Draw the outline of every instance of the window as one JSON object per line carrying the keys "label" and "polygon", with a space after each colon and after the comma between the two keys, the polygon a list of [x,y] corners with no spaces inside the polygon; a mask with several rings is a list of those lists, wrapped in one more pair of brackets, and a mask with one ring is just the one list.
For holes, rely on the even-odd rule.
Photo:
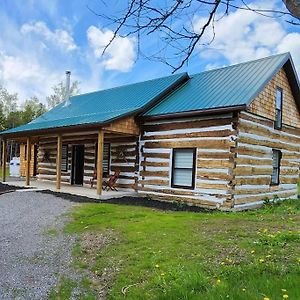
{"label": "window", "polygon": [[273,161],[272,163],[273,169],[271,177],[271,185],[279,185],[280,165],[281,158],[282,154],[280,150],[277,150],[273,149],[272,159]]}
{"label": "window", "polygon": [[[110,143],[104,143],[103,148],[103,176],[107,176],[109,175],[110,163]],[[97,166],[97,161],[98,151],[97,144],[96,142],[95,149],[95,169]]]}
{"label": "window", "polygon": [[172,187],[179,187],[183,188],[194,189],[195,181],[195,166],[196,148],[183,148],[181,149],[173,149],[172,173],[171,183]]}
{"label": "window", "polygon": [[277,129],[281,129],[282,125],[282,106],[283,94],[283,90],[281,88],[277,88],[276,93],[276,104],[275,117],[274,128]]}
{"label": "window", "polygon": [[61,171],[66,172],[68,171],[68,145],[62,145],[62,154],[61,167]]}

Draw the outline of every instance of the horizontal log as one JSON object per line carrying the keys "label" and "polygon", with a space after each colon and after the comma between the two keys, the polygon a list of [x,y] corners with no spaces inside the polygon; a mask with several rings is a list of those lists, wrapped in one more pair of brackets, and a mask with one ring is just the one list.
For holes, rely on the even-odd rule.
{"label": "horizontal log", "polygon": [[269,185],[271,182],[271,176],[261,177],[251,176],[253,177],[248,177],[236,178],[234,179],[233,184],[238,185]]}
{"label": "horizontal log", "polygon": [[178,122],[166,123],[150,125],[146,125],[142,126],[142,129],[147,132],[162,131],[178,129],[200,128],[204,128],[214,126],[222,126],[231,124],[231,123],[233,119],[231,118],[214,118],[216,119],[185,122]]}
{"label": "horizontal log", "polygon": [[166,142],[165,141],[161,142],[146,142],[145,145],[146,148],[154,148],[152,149],[161,148],[178,148],[189,147],[191,148],[200,147],[208,149],[225,149],[235,145],[235,142],[227,140],[192,140],[190,141]]}
{"label": "horizontal log", "polygon": [[158,162],[142,161],[141,164],[141,166],[146,166],[161,167],[168,167],[169,165],[169,163],[167,162]]}
{"label": "horizontal log", "polygon": [[142,156],[146,158],[170,158],[170,153],[142,153]]}
{"label": "horizontal log", "polygon": [[111,165],[111,170],[114,171],[120,170],[122,172],[135,172],[136,170],[135,166],[117,166],[113,165],[112,167]]}
{"label": "horizontal log", "polygon": [[229,174],[218,172],[207,172],[200,169],[201,170],[197,170],[197,178],[200,179],[208,179],[212,180],[216,179],[221,180],[232,180],[233,178],[233,176]]}
{"label": "horizontal log", "polygon": [[204,158],[219,159],[227,159],[232,158],[234,157],[234,153],[228,152],[204,152],[198,151],[198,159]]}
{"label": "horizontal log", "polygon": [[139,180],[139,184],[144,185],[150,185],[165,186],[169,186],[169,180],[164,180],[154,179],[150,180],[152,179],[148,180]]}
{"label": "horizontal log", "polygon": [[272,165],[272,159],[258,159],[254,157],[255,158],[247,158],[240,156],[239,155],[236,159],[236,163],[242,165],[249,165],[253,166],[258,165]]}
{"label": "horizontal log", "polygon": [[298,175],[299,173],[299,169],[297,168],[289,168],[285,169],[281,168],[280,170],[280,174],[283,175]]}
{"label": "horizontal log", "polygon": [[169,172],[167,171],[140,171],[140,176],[147,177],[167,177],[169,176]]}
{"label": "horizontal log", "polygon": [[232,188],[229,185],[225,184],[221,184],[205,183],[197,182],[196,184],[196,188],[207,189],[216,189],[225,190],[229,190]]}
{"label": "horizontal log", "polygon": [[283,192],[275,191],[274,192],[270,194],[266,194],[256,195],[249,196],[236,199],[235,200],[235,204],[242,204],[254,202],[259,201],[263,201],[266,199],[272,199],[276,196],[278,196],[280,198],[287,198],[296,194],[296,191],[294,190],[290,191]]}
{"label": "horizontal log", "polygon": [[225,129],[227,130],[210,131],[193,132],[179,133],[160,135],[143,136],[141,140],[151,140],[170,139],[182,139],[191,138],[210,137],[227,137],[231,135],[235,135],[236,131]]}
{"label": "horizontal log", "polygon": [[280,183],[287,184],[298,184],[299,178],[298,176],[294,177],[290,177],[280,176]]}
{"label": "horizontal log", "polygon": [[284,149],[289,151],[293,151],[300,152],[300,146],[293,145],[284,143],[280,141],[276,140],[277,141],[259,140],[251,137],[240,136],[239,138],[239,142],[242,143],[253,145],[263,146],[271,148],[275,148]]}
{"label": "horizontal log", "polygon": [[233,161],[225,160],[199,160],[198,158],[197,164],[197,168],[217,168],[221,169],[226,168],[233,167]]}
{"label": "horizontal log", "polygon": [[272,168],[267,168],[261,167],[263,168],[258,168],[254,166],[239,166],[238,164],[234,170],[234,175],[238,176],[239,175],[245,175],[243,176],[252,175],[271,175],[272,173]]}
{"label": "horizontal log", "polygon": [[267,150],[259,149],[254,149],[250,147],[244,146],[242,146],[238,144],[238,147],[236,149],[232,150],[239,155],[239,154],[241,155],[258,156],[268,156],[272,154],[272,149]]}

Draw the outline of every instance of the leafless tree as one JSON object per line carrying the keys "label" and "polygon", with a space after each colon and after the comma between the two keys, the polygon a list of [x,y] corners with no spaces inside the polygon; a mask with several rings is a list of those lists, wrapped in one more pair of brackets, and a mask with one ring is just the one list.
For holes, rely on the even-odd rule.
{"label": "leafless tree", "polygon": [[[163,62],[172,68],[174,73],[180,69],[191,57],[195,51],[196,46],[201,44],[202,39],[206,31],[210,28],[214,31],[214,23],[234,10],[243,10],[248,11],[265,16],[267,18],[284,18],[285,21],[295,26],[300,24],[300,0],[282,0],[287,9],[278,10],[255,8],[245,0],[167,0],[163,1],[153,0],[127,0],[127,5],[121,7],[119,11],[112,15],[98,12],[101,11],[115,11],[114,6],[117,4],[111,0],[99,0],[100,8],[94,9],[88,8],[102,19],[113,32],[111,39],[103,49],[103,55],[118,36],[127,37],[136,37],[138,46],[138,54],[149,59]],[[157,34],[154,39],[160,43],[152,54],[144,54],[141,45],[141,41],[144,37],[151,39],[153,34]],[[205,16],[205,21],[200,29],[194,28],[193,21],[196,15]],[[207,46],[214,40],[214,33],[212,39],[204,44]],[[118,4],[122,6],[125,1],[119,1]]]}

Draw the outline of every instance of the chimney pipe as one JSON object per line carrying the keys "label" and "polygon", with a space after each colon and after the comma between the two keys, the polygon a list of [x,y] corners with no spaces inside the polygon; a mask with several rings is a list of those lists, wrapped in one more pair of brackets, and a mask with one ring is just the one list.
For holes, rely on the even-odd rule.
{"label": "chimney pipe", "polygon": [[70,81],[71,71],[66,71],[66,87],[65,98],[65,102],[64,107],[69,106],[71,104],[69,98],[70,100]]}

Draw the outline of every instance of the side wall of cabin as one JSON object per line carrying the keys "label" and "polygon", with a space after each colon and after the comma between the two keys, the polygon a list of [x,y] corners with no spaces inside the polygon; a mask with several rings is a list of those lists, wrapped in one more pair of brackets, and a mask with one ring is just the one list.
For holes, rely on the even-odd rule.
{"label": "side wall of cabin", "polygon": [[[166,201],[175,201],[212,208],[223,207],[232,207],[232,185],[234,161],[234,150],[236,146],[236,118],[231,114],[214,116],[172,120],[156,121],[150,121],[143,124],[140,145],[140,172],[138,188],[139,192],[150,197]],[[180,148],[193,148],[196,152],[195,185],[194,189],[180,188],[172,187],[172,157],[174,149]]]}
{"label": "side wall of cabin", "polygon": [[[297,184],[299,177],[300,149],[300,129],[292,128],[285,124],[280,131],[273,128],[274,121],[246,112],[240,113],[238,129],[238,142],[236,152],[234,175],[234,207],[243,209],[261,205],[265,199],[273,199],[274,197],[285,198],[291,197],[293,198],[297,197]],[[279,185],[271,185],[271,177],[273,169],[272,162],[272,157],[273,149],[281,151],[282,157],[280,162],[279,181]]]}
{"label": "side wall of cabin", "polygon": [[[251,206],[260,205],[264,199],[271,199],[275,197],[284,198],[297,196],[297,184],[299,177],[300,155],[300,114],[294,98],[284,69],[281,69],[266,86],[263,90],[250,104],[247,112],[240,113],[238,127],[238,142],[234,175],[235,176],[234,187],[234,200],[236,208],[246,208]],[[282,129],[274,129],[274,125],[276,105],[276,92],[277,88],[281,88],[283,92],[282,113]],[[271,185],[271,177],[273,169],[273,165],[272,154],[273,150],[280,150],[282,154],[282,158],[280,162],[279,185]]]}

